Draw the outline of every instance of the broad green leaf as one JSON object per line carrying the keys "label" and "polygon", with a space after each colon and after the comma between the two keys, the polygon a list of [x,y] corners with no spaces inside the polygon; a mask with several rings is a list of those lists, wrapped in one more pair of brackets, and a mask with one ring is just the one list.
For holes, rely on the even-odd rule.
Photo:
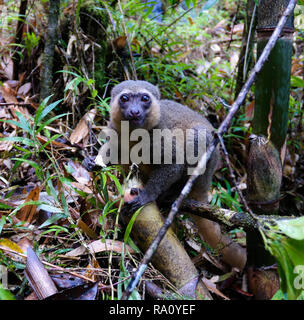
{"label": "broad green leaf", "polygon": [[16,300],[13,294],[8,290],[3,288],[2,284],[0,282],[0,300]]}
{"label": "broad green leaf", "polygon": [[188,9],[190,7],[192,0],[186,0],[184,1]]}
{"label": "broad green leaf", "polygon": [[280,230],[286,234],[289,237],[293,239],[300,240],[304,240],[304,216],[299,218],[282,220],[277,221],[278,226]]}
{"label": "broad green leaf", "polygon": [[301,78],[297,76],[291,76],[291,86],[293,87],[304,88],[304,80]]}
{"label": "broad green leaf", "polygon": [[287,238],[284,242],[283,244],[285,248],[288,253],[288,255],[293,262],[295,266],[298,265],[304,265],[304,240],[298,240]]}
{"label": "broad green leaf", "polygon": [[[297,271],[299,266],[303,266],[304,270],[304,240],[298,240],[292,239],[275,233],[270,237],[268,238],[267,243],[269,246],[268,248],[277,261],[279,276],[280,274],[281,288],[282,292],[287,294],[289,300],[293,300],[298,298],[304,288],[304,273],[300,275]],[[301,286],[296,284],[299,284],[301,279],[302,281]]]}

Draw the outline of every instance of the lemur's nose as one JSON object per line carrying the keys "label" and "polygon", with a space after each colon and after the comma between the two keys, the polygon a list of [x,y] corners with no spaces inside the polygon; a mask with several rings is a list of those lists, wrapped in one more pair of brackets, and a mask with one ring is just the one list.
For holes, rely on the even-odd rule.
{"label": "lemur's nose", "polygon": [[134,116],[139,116],[140,115],[140,111],[137,109],[133,110],[130,111],[131,116],[136,117]]}

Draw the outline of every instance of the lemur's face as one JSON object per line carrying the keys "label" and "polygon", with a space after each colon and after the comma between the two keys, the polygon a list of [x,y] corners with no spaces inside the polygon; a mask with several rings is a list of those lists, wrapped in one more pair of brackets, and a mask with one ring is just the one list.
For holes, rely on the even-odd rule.
{"label": "lemur's face", "polygon": [[138,128],[143,127],[146,119],[147,113],[151,107],[152,101],[150,94],[146,92],[139,92],[135,93],[129,92],[122,92],[119,97],[118,102],[122,115],[124,119],[129,121],[131,127],[135,127]]}

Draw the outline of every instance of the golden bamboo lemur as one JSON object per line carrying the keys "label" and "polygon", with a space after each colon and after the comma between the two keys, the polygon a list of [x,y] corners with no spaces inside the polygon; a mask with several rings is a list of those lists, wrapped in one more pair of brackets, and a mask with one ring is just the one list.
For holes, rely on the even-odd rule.
{"label": "golden bamboo lemur", "polygon": [[[189,176],[189,168],[194,168],[196,163],[186,161],[187,153],[183,153],[184,159],[180,159],[179,150],[186,151],[188,146],[197,153],[201,146],[197,143],[202,136],[204,140],[206,149],[211,141],[213,128],[205,117],[185,106],[170,100],[162,100],[157,87],[145,81],[123,81],[113,88],[111,94],[109,127],[117,132],[120,140],[124,138],[125,133],[121,132],[121,123],[126,120],[129,125],[129,138],[136,129],[144,129],[150,138],[148,148],[155,150],[155,144],[161,155],[159,163],[154,161],[139,164],[140,172],[144,187],[133,200],[124,204],[123,214],[131,214],[140,207],[152,201],[160,202],[173,195],[177,197]],[[220,227],[217,223],[197,216],[192,216],[201,235],[206,242],[221,255],[225,262],[242,270],[246,262],[246,250],[236,243],[232,242],[228,235],[222,235]],[[219,151],[216,149],[206,166],[205,172],[198,177],[188,197],[203,202],[208,202],[208,193],[212,180],[213,175],[218,165]],[[170,145],[172,158],[172,163],[164,162],[166,134],[177,129],[182,132],[182,136],[177,134]],[[163,138],[157,142],[154,135],[155,129],[165,132]],[[188,130],[195,132],[192,137],[187,135]],[[129,164],[122,166],[128,170]]]}
{"label": "golden bamboo lemur", "polygon": [[[176,136],[172,146],[172,164],[161,163],[156,165],[152,160],[149,164],[139,164],[140,173],[144,184],[144,188],[134,200],[125,204],[125,209],[133,211],[149,202],[165,198],[167,194],[175,194],[177,196],[180,189],[189,177],[187,174],[188,165],[186,159],[186,155],[183,155],[185,161],[178,161],[179,150],[185,150],[189,145],[197,151],[198,145],[198,137],[190,139],[186,134],[186,130],[193,129],[195,134],[202,134],[204,131],[207,147],[211,140],[213,128],[206,118],[196,112],[185,106],[170,100],[161,100],[160,93],[157,87],[145,81],[135,81],[129,80],[116,85],[112,90],[111,94],[110,111],[110,128],[115,129],[120,135],[121,125],[121,121],[129,121],[130,133],[135,129],[145,129],[150,133],[151,149],[156,139],[152,133],[154,129],[168,129],[172,132],[177,129],[181,129],[184,134],[182,137]],[[210,187],[213,174],[217,167],[218,159],[218,151],[216,150],[208,163],[204,174],[198,177],[191,193],[198,200],[203,201],[207,201],[207,195]],[[164,158],[164,140],[158,147],[161,149],[162,159]],[[197,165],[192,163],[192,168]]]}

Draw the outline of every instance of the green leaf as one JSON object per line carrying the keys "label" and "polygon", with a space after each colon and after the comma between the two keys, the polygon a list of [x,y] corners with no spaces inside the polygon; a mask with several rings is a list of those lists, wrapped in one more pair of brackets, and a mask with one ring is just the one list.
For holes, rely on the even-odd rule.
{"label": "green leaf", "polygon": [[39,204],[39,209],[43,209],[42,210],[54,213],[62,213],[62,214],[64,213],[62,209],[60,208],[45,204],[41,204],[40,206]]}
{"label": "green leaf", "polygon": [[95,98],[98,94],[98,92],[95,88],[92,92],[92,97]]}
{"label": "green leaf", "polygon": [[303,217],[292,219],[281,220],[277,221],[278,226],[280,230],[286,234],[289,237],[293,239],[300,240],[304,240],[304,215]]}
{"label": "green leaf", "polygon": [[110,178],[112,179],[113,182],[114,180],[115,185],[121,195],[122,193],[122,187],[119,181],[116,176],[112,174],[109,172],[107,173]]}
{"label": "green leaf", "polygon": [[62,136],[62,134],[55,134],[54,136],[49,139],[46,143],[39,148],[38,152],[40,152],[45,149],[45,147],[51,143],[53,141]]}
{"label": "green leaf", "polygon": [[37,133],[38,133],[51,123],[57,119],[69,114],[70,113],[63,113],[65,114],[61,114],[54,117],[50,119],[49,119],[45,122],[40,125],[39,126],[39,127],[36,132]]}
{"label": "green leaf", "polygon": [[53,179],[57,178],[49,175],[51,174],[47,171],[46,173],[47,179],[46,192],[47,190],[48,195],[52,196],[56,202],[58,202],[57,193],[53,185],[52,180]]}
{"label": "green leaf", "polygon": [[[119,283],[117,292],[118,300],[121,300],[123,285],[125,289],[126,289],[128,285],[131,280],[127,278],[131,277],[130,276],[130,274],[128,270],[125,266],[124,259],[125,253],[124,255],[125,249],[124,245],[121,257],[120,267],[120,271],[119,278],[126,278],[128,279],[124,281]],[[137,289],[133,290],[129,298],[129,300],[141,300],[141,297],[137,290],[135,290]]]}
{"label": "green leaf", "polygon": [[4,289],[1,283],[0,284],[0,300],[16,300],[13,294],[8,290]]}
{"label": "green leaf", "polygon": [[28,126],[24,127],[22,123],[12,120],[0,119],[0,122],[3,122],[11,124],[20,128],[27,132],[29,132],[28,130]]}
{"label": "green leaf", "polygon": [[76,22],[78,28],[79,26],[79,15],[81,7],[83,0],[78,0],[77,4],[76,15]]}
{"label": "green leaf", "polygon": [[204,5],[202,9],[202,11],[210,9],[210,8],[216,4],[218,0],[208,0]]}
{"label": "green leaf", "polygon": [[39,226],[38,229],[41,229],[49,225],[53,224],[59,220],[59,219],[63,219],[67,218],[67,215],[63,213],[58,213],[51,216],[51,217],[47,219],[44,223]]}
{"label": "green leaf", "polygon": [[[268,248],[272,255],[276,258],[277,262],[279,275],[280,275],[281,287],[282,292],[287,294],[289,300],[297,299],[302,292],[304,288],[304,240],[297,240],[286,237],[276,233],[274,233],[267,240]],[[303,267],[302,269],[299,267]]]}
{"label": "green leaf", "polygon": [[12,160],[20,161],[23,162],[27,163],[32,166],[35,170],[36,175],[39,180],[43,180],[43,171],[41,166],[40,166],[35,162],[34,161],[23,158],[12,158]]}
{"label": "green leaf", "polygon": [[134,213],[127,226],[124,237],[124,243],[127,243],[129,238],[129,236],[133,227],[133,225],[135,221],[136,218],[141,211],[142,209],[142,207],[140,208]]}
{"label": "green leaf", "polygon": [[188,9],[190,7],[192,0],[186,0],[184,1]]}
{"label": "green leaf", "polygon": [[24,117],[22,113],[18,112],[16,112],[16,114],[20,123],[20,127],[27,132],[32,135],[33,132],[32,129],[29,124],[28,120]]}
{"label": "green leaf", "polygon": [[12,209],[12,207],[6,204],[0,203],[0,209],[9,209],[7,210]]}
{"label": "green leaf", "polygon": [[304,88],[304,80],[301,78],[297,76],[291,76],[291,86],[293,87]]}
{"label": "green leaf", "polygon": [[6,218],[5,215],[3,215],[0,220],[0,234],[1,234],[3,227],[6,222]]}
{"label": "green leaf", "polygon": [[286,294],[283,293],[281,289],[279,289],[274,295],[271,300],[287,300],[287,298]]}
{"label": "green leaf", "polygon": [[46,106],[47,103],[50,98],[50,96],[46,98],[39,107],[36,113],[35,119],[34,120],[34,124],[37,126],[43,118],[51,112],[63,99],[61,99],[50,104],[51,105]]}
{"label": "green leaf", "polygon": [[38,206],[43,204],[43,202],[41,201],[35,201],[29,200],[31,201],[28,201],[17,206],[9,215],[10,216],[12,216],[17,212],[23,207],[29,205],[34,205]]}
{"label": "green leaf", "polygon": [[33,147],[35,146],[35,142],[32,140],[27,138],[21,137],[3,137],[5,138],[0,138],[0,141],[10,141],[19,142],[28,146]]}

